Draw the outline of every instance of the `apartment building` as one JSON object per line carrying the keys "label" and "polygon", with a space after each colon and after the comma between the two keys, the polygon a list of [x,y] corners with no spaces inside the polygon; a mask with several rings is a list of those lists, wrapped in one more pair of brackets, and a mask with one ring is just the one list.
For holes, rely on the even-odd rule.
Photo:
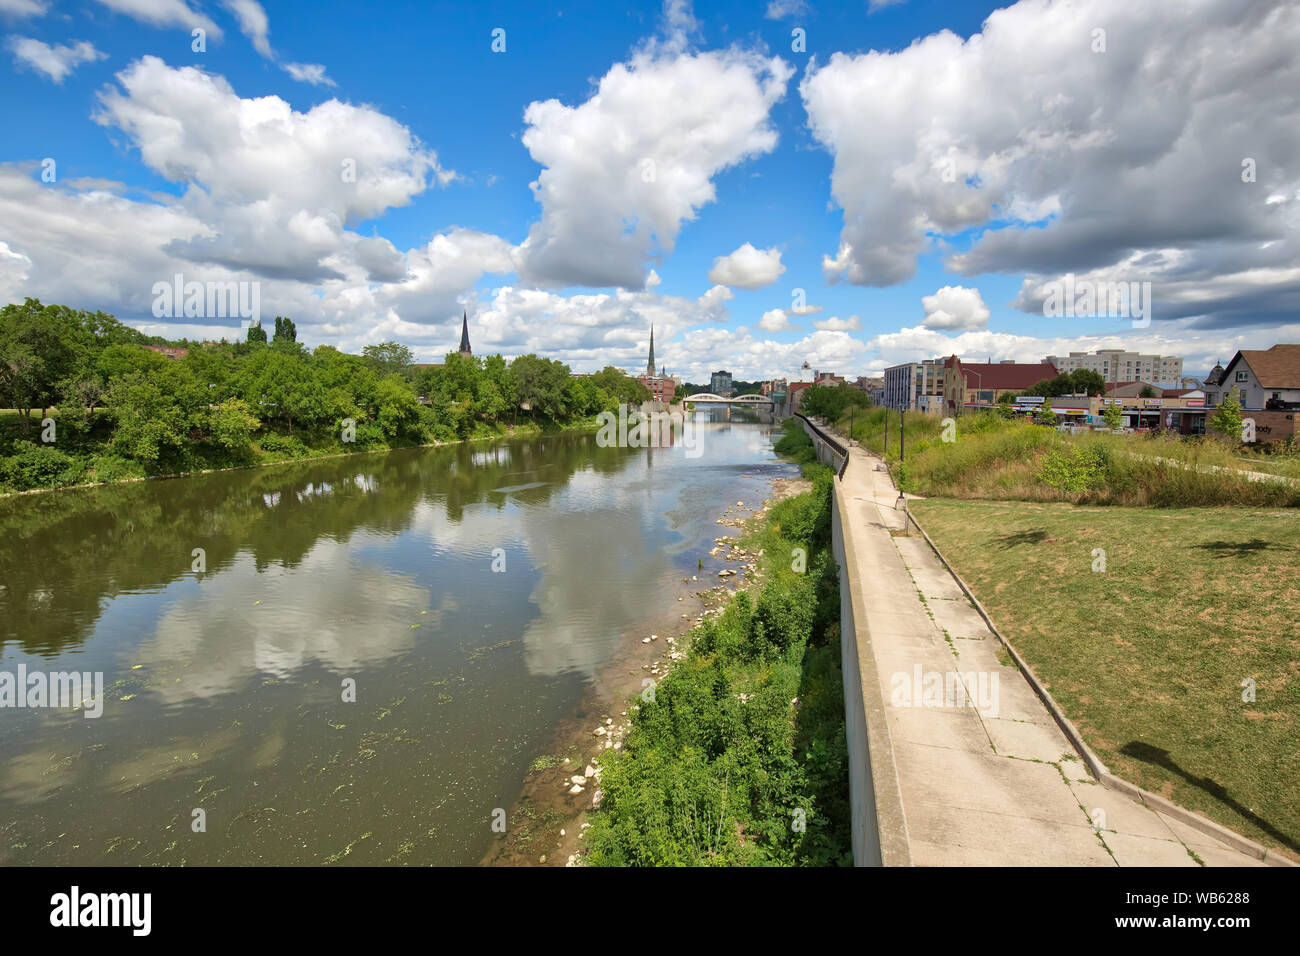
{"label": "apartment building", "polygon": [[1107,382],[1124,382],[1141,381],[1168,384],[1182,383],[1183,358],[1174,356],[1146,355],[1120,349],[1102,349],[1092,353],[1071,351],[1068,356],[1047,356],[1043,362],[1053,364],[1062,374],[1084,368],[1096,372]]}
{"label": "apartment building", "polygon": [[883,404],[893,408],[901,408],[931,412],[939,411],[943,398],[944,391],[945,359],[928,359],[920,362],[906,363],[886,368],[884,373],[883,394]]}

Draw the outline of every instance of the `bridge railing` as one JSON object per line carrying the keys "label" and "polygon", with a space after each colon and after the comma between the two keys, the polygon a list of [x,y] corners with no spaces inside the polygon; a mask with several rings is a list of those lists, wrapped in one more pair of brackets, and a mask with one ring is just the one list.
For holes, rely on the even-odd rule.
{"label": "bridge railing", "polygon": [[847,447],[839,440],[806,416],[794,411],[793,416],[802,422],[806,431],[816,447],[818,460],[823,461],[830,460],[836,468],[837,477],[842,478],[848,464],[849,454]]}

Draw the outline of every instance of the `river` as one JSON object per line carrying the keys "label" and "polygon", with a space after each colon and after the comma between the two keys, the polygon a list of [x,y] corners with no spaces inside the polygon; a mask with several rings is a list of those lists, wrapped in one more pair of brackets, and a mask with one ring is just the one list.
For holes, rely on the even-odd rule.
{"label": "river", "polygon": [[721,568],[709,556],[721,512],[738,501],[757,507],[772,479],[796,473],[772,454],[772,426],[720,420],[704,409],[696,454],[682,446],[644,449],[600,448],[593,433],[390,452],[5,499],[0,509],[0,672],[101,672],[104,690],[101,717],[68,707],[0,707],[0,864],[474,864],[491,848],[493,813],[516,800],[529,767],[605,665],[655,621],[680,610],[681,578]]}

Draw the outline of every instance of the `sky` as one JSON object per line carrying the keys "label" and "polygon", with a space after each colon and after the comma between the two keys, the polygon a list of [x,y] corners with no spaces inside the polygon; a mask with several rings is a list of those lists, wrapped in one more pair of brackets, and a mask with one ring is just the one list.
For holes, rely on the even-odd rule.
{"label": "sky", "polygon": [[[535,352],[589,372],[608,365],[643,370],[651,325],[658,364],[694,383],[723,368],[739,379],[807,377],[802,365],[856,377],[929,357],[1036,362],[1051,354],[1112,347],[1183,356],[1187,375],[1202,375],[1238,350],[1300,340],[1300,7],[1294,0],[1024,0],[1011,6],[966,0],[559,3],[356,3],[229,0],[0,0],[0,304],[27,298],[109,312],[152,335],[241,338],[246,317],[171,309],[158,293],[164,284],[241,282],[268,327],[277,314],[294,318],[300,342],[359,351],[364,344],[399,340],[427,363],[456,348],[466,312],[475,354]],[[1147,307],[1140,319],[1121,300],[1093,309],[1074,290],[1119,288]]]}

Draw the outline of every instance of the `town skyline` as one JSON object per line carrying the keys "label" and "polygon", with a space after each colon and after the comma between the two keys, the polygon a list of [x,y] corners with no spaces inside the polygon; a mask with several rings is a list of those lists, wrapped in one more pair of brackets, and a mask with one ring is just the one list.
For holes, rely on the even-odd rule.
{"label": "town skyline", "polygon": [[[173,277],[257,283],[264,315],[293,315],[306,340],[357,352],[365,345],[402,340],[425,362],[455,348],[462,313],[471,315],[483,351],[563,357],[578,371],[639,367],[653,323],[661,355],[683,357],[676,371],[693,382],[722,367],[749,381],[788,374],[805,362],[851,375],[880,375],[889,366],[952,354],[1027,362],[1101,347],[1182,356],[1188,374],[1202,375],[1240,349],[1300,340],[1300,282],[1294,274],[1300,192],[1294,62],[1275,71],[1245,52],[1293,47],[1300,23],[1286,4],[1260,4],[1236,18],[1230,2],[1201,2],[1178,14],[1105,0],[1076,5],[906,2],[827,11],[796,0],[695,10],[682,0],[635,4],[621,17],[578,6],[548,14],[517,7],[402,26],[397,10],[366,13],[387,70],[379,76],[349,63],[350,15],[342,8],[306,22],[295,4],[14,0],[0,5],[7,106],[14,134],[0,164],[0,300],[29,297],[109,312],[151,336],[238,338],[239,319],[152,315],[150,288]],[[1110,313],[1046,316],[1049,286],[1067,276],[1100,283],[1150,283],[1145,326]],[[1124,92],[1138,82],[1181,91],[1167,123],[1154,130]],[[1014,60],[1036,55],[1052,69],[1002,75],[989,51]],[[901,115],[869,91],[883,85],[926,105]],[[411,95],[459,76],[474,77],[458,98]],[[689,115],[656,107],[666,91],[695,90]],[[1135,57],[1126,38],[1141,35],[1171,55]],[[954,83],[930,83],[941,63]],[[1003,118],[981,103],[1003,102]]]}

